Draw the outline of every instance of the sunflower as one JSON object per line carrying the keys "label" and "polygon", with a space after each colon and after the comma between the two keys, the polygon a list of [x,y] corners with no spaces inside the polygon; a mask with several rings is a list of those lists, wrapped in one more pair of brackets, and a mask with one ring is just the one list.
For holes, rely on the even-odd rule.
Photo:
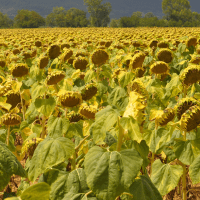
{"label": "sunflower", "polygon": [[9,90],[5,95],[7,98],[6,103],[8,103],[12,105],[13,106],[9,109],[12,109],[16,107],[19,102],[20,104],[21,100],[20,94],[15,92],[11,90]]}
{"label": "sunflower", "polygon": [[65,74],[65,72],[63,71],[54,71],[48,75],[46,79],[47,85],[54,85],[61,81],[63,78],[64,80]]}
{"label": "sunflower", "polygon": [[200,81],[200,66],[196,65],[191,65],[184,69],[180,75],[180,79],[183,84],[184,85],[189,86]]}
{"label": "sunflower", "polygon": [[78,92],[70,91],[66,91],[66,93],[60,95],[59,97],[60,103],[61,101],[62,106],[67,107],[72,107],[80,105],[82,101],[82,97],[80,93]]}
{"label": "sunflower", "polygon": [[167,74],[169,73],[169,69],[170,69],[167,63],[166,63],[162,61],[157,61],[151,65],[150,68],[150,72],[153,74]]}
{"label": "sunflower", "polygon": [[8,114],[4,114],[1,118],[1,121],[4,125],[11,126],[17,125],[21,123],[21,117],[19,115],[12,113],[6,113]]}
{"label": "sunflower", "polygon": [[88,119],[95,119],[95,115],[97,112],[97,111],[96,107],[91,105],[89,106],[86,104],[82,104],[79,109],[79,112],[80,114]]}
{"label": "sunflower", "polygon": [[88,84],[84,87],[85,88],[81,90],[81,93],[82,99],[86,101],[90,99],[94,96],[96,95],[97,91],[97,85],[94,83],[90,83]]}
{"label": "sunflower", "polygon": [[43,69],[47,66],[49,61],[49,57],[47,56],[43,56],[39,58],[38,67],[41,69]]}
{"label": "sunflower", "polygon": [[188,132],[189,132],[194,129],[197,128],[197,127],[200,123],[200,107],[196,105],[195,105],[191,107],[181,116],[180,124],[181,130]]}
{"label": "sunflower", "polygon": [[104,50],[100,49],[96,49],[98,50],[95,50],[91,56],[92,63],[96,65],[100,65],[106,63],[106,62],[109,58],[108,53]]}
{"label": "sunflower", "polygon": [[71,111],[71,112],[67,114],[67,120],[68,118],[70,122],[77,122],[84,119],[82,115],[80,113],[76,113],[73,111]]}
{"label": "sunflower", "polygon": [[28,74],[29,70],[28,66],[26,65],[28,64],[20,63],[19,64],[13,65],[11,68],[11,73],[13,76],[14,77],[22,77]]}
{"label": "sunflower", "polygon": [[73,62],[73,67],[76,69],[85,70],[87,68],[88,64],[88,60],[84,57],[78,56],[80,57],[76,57]]}
{"label": "sunflower", "polygon": [[139,68],[142,68],[143,63],[146,56],[145,53],[141,52],[140,53],[136,53],[133,57],[130,62],[129,68],[132,70]]}
{"label": "sunflower", "polygon": [[165,49],[160,49],[157,53],[157,57],[159,61],[164,61],[166,63],[170,63],[171,62],[173,58],[173,54],[171,50],[164,48]]}
{"label": "sunflower", "polygon": [[54,59],[58,57],[60,54],[60,46],[56,44],[52,45],[48,48],[47,53],[50,59]]}

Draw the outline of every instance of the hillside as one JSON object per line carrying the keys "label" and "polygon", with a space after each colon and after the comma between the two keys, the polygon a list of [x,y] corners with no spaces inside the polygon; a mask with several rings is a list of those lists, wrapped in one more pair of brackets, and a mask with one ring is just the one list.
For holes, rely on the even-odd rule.
{"label": "hillside", "polygon": [[[52,0],[36,0],[32,1],[28,0],[0,0],[0,12],[2,12],[8,14],[12,19],[17,14],[17,10],[25,9],[32,10],[36,11],[37,12],[44,17],[50,13],[52,12],[53,7],[59,6],[57,7],[63,7],[67,10],[73,7],[87,11],[87,9],[83,2],[83,0],[56,0],[58,1]],[[104,0],[103,2],[107,1],[111,3],[112,7],[112,11],[110,15],[110,18],[117,18],[117,19],[123,16],[131,16],[132,13],[136,11],[140,11],[144,13],[151,12],[152,12],[157,16],[162,16],[162,7],[161,9],[162,0],[152,0],[154,1],[144,0]],[[200,12],[200,1],[194,0],[190,0],[191,7],[192,11]]]}

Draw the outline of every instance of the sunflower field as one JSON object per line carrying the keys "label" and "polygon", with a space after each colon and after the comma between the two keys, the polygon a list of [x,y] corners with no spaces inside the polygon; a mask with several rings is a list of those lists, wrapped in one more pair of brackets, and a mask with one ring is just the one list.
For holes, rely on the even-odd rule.
{"label": "sunflower field", "polygon": [[199,199],[200,194],[197,187],[200,182],[200,36],[199,28],[57,28],[48,28],[44,29],[0,29],[0,199],[15,200],[139,200]]}

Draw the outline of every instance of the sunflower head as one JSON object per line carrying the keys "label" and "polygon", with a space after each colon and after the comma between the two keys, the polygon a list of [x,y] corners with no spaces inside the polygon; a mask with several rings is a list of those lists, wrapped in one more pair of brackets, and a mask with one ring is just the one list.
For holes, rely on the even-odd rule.
{"label": "sunflower head", "polygon": [[11,68],[11,73],[13,76],[14,77],[22,77],[28,74],[29,70],[28,66],[26,65],[28,64],[20,63],[19,64],[13,65]]}
{"label": "sunflower head", "polygon": [[67,120],[68,118],[71,123],[73,122],[77,122],[84,119],[82,115],[78,113],[76,113],[73,111],[71,111],[71,112],[67,114]]}
{"label": "sunflower head", "polygon": [[158,47],[161,48],[169,48],[169,45],[167,41],[162,41],[158,43]]}
{"label": "sunflower head", "polygon": [[106,62],[109,58],[109,57],[108,53],[104,50],[100,49],[98,49],[94,51],[91,56],[92,63],[96,65],[100,65],[106,63]]}
{"label": "sunflower head", "polygon": [[190,61],[190,63],[195,64],[199,64],[200,62],[200,55],[195,55],[195,57],[194,55]]}
{"label": "sunflower head", "polygon": [[175,112],[173,108],[167,108],[161,112],[160,113],[157,117],[156,116],[155,122],[157,126],[163,126],[167,125],[167,123],[173,120],[175,116]]}
{"label": "sunflower head", "polygon": [[82,97],[80,93],[78,92],[70,91],[66,91],[66,93],[60,95],[59,98],[60,101],[62,106],[67,107],[72,107],[80,105],[82,102]]}
{"label": "sunflower head", "polygon": [[89,106],[86,104],[82,104],[79,109],[79,112],[80,114],[88,119],[95,119],[95,115],[97,112],[97,111],[96,107],[91,105]]}
{"label": "sunflower head", "polygon": [[87,84],[84,88],[84,89],[81,90],[81,93],[82,99],[86,101],[90,99],[94,96],[96,95],[97,91],[97,87],[96,83],[91,83]]}
{"label": "sunflower head", "polygon": [[191,107],[195,105],[196,105],[200,106],[200,102],[195,99],[191,97],[186,97],[188,98],[183,98],[179,101],[178,102],[175,107],[176,114],[179,120],[180,120],[182,115]]}
{"label": "sunflower head", "polygon": [[157,47],[158,43],[158,41],[156,40],[152,40],[151,42],[150,40],[149,46],[150,48],[155,47]]}
{"label": "sunflower head", "polygon": [[160,49],[157,53],[157,57],[159,61],[163,61],[167,63],[170,63],[171,62],[173,58],[173,54],[171,50],[164,48],[165,49]]}
{"label": "sunflower head", "polygon": [[65,72],[63,71],[54,71],[48,75],[46,79],[47,85],[54,85],[61,81],[63,78],[64,80],[65,74]]}
{"label": "sunflower head", "polygon": [[33,155],[35,150],[39,143],[43,141],[43,139],[41,138],[33,138],[31,139],[26,141],[24,146],[23,146],[21,150],[22,154],[26,154],[29,158],[32,158]]}
{"label": "sunflower head", "polygon": [[192,106],[181,116],[180,125],[181,130],[188,132],[189,132],[197,127],[200,123],[200,107],[196,105],[195,105],[193,106]]}
{"label": "sunflower head", "polygon": [[61,56],[61,59],[65,62],[70,59],[73,54],[73,51],[70,49],[66,49],[68,50],[65,50]]}
{"label": "sunflower head", "polygon": [[41,47],[42,46],[42,42],[38,40],[39,41],[35,41],[35,46],[37,47]]}
{"label": "sunflower head", "polygon": [[56,44],[52,45],[49,45],[51,46],[47,49],[47,53],[50,59],[54,59],[58,57],[60,54],[60,46]]}
{"label": "sunflower head", "polygon": [[6,113],[8,114],[4,114],[1,118],[1,122],[5,125],[9,126],[13,126],[17,125],[21,123],[21,117],[19,115],[12,113]]}
{"label": "sunflower head", "polygon": [[189,86],[200,81],[200,66],[196,65],[191,65],[184,69],[180,75],[180,79],[183,84],[184,85]]}
{"label": "sunflower head", "polygon": [[136,53],[133,57],[130,62],[129,67],[131,70],[134,70],[138,68],[142,68],[143,63],[146,56],[145,53],[141,52],[142,53]]}
{"label": "sunflower head", "polygon": [[41,69],[43,69],[47,66],[49,61],[49,57],[47,56],[43,56],[39,58],[38,67]]}
{"label": "sunflower head", "polygon": [[157,61],[151,65],[150,68],[150,72],[153,74],[167,74],[169,73],[169,69],[170,69],[167,63],[166,63],[162,61]]}
{"label": "sunflower head", "polygon": [[6,61],[4,60],[0,60],[0,65],[3,69],[6,65]]}
{"label": "sunflower head", "polygon": [[197,44],[197,38],[195,37],[190,37],[186,42],[187,47],[194,46],[194,48]]}
{"label": "sunflower head", "polygon": [[73,62],[73,67],[76,69],[85,70],[86,69],[88,65],[88,61],[87,58],[79,56],[80,57],[76,57]]}
{"label": "sunflower head", "polygon": [[135,76],[138,78],[144,77],[143,76],[146,70],[145,68],[137,68],[135,71]]}
{"label": "sunflower head", "polygon": [[143,96],[147,99],[148,99],[148,93],[143,82],[138,78],[134,79],[131,83],[131,90],[138,93],[139,94]]}
{"label": "sunflower head", "polygon": [[15,92],[11,90],[9,90],[5,95],[7,98],[6,103],[8,103],[12,105],[13,106],[9,109],[12,109],[16,107],[18,103],[22,102],[21,101],[20,94]]}

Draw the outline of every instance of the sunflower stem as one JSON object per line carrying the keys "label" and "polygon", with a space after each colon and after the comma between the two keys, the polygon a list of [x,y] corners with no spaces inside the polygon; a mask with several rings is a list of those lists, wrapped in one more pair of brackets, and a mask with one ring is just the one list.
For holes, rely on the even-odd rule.
{"label": "sunflower stem", "polygon": [[45,128],[46,118],[43,114],[42,121],[42,131],[41,138],[44,139],[45,139],[46,132]]}
{"label": "sunflower stem", "polygon": [[76,168],[76,151],[75,151],[72,157],[71,166],[71,171],[75,170]]}
{"label": "sunflower stem", "polygon": [[120,124],[120,117],[119,115],[118,120],[119,132],[117,146],[117,151],[120,152],[123,141],[124,134],[124,130]]}
{"label": "sunflower stem", "polygon": [[23,102],[22,96],[20,92],[20,96],[22,108],[23,120],[24,122],[25,120],[25,108]]}
{"label": "sunflower stem", "polygon": [[7,134],[6,142],[7,146],[9,146],[9,142],[10,130],[10,125],[8,125]]}
{"label": "sunflower stem", "polygon": [[155,155],[152,151],[152,156],[150,162],[151,162],[150,175],[151,177],[152,173],[152,166],[154,162]]}
{"label": "sunflower stem", "polygon": [[183,169],[182,184],[182,196],[183,200],[187,200],[187,196],[186,183],[186,165],[182,164],[184,165],[182,165]]}

